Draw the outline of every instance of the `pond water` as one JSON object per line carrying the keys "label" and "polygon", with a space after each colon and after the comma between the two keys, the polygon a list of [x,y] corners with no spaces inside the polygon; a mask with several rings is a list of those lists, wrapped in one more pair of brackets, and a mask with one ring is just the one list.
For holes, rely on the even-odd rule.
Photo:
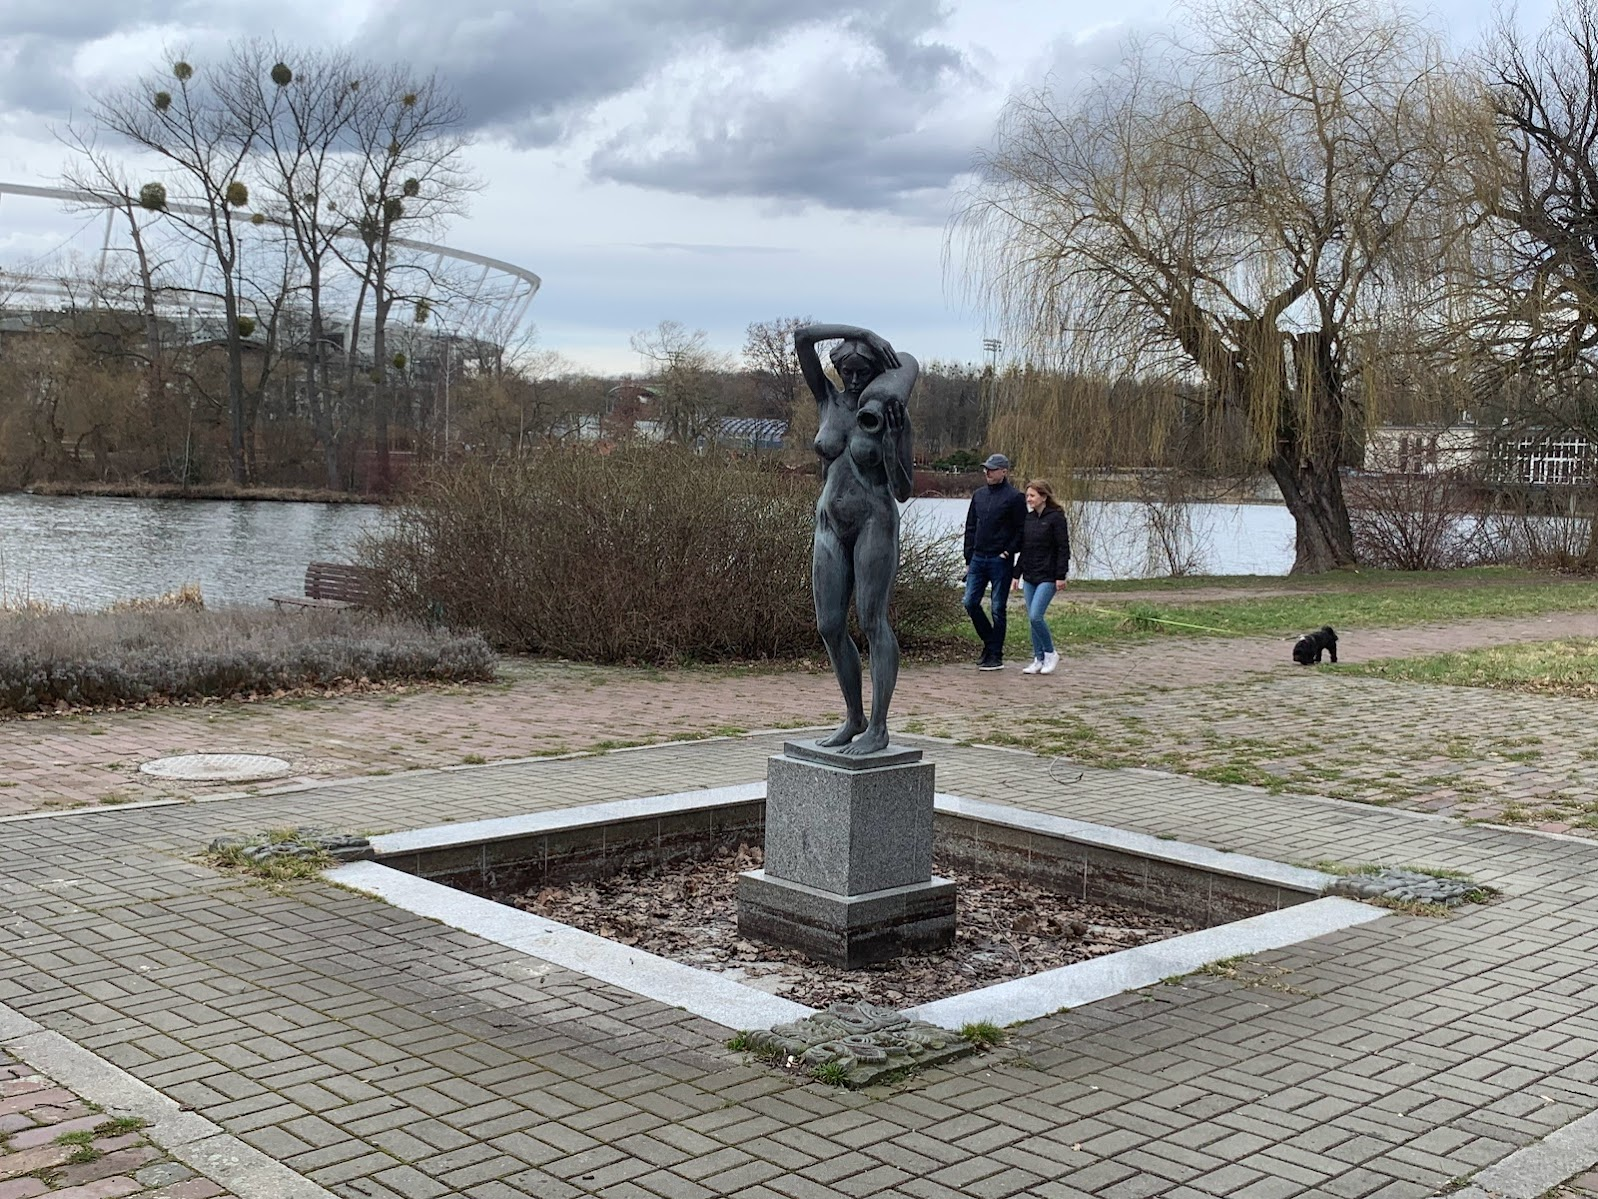
{"label": "pond water", "polygon": [[[1184,573],[1287,575],[1294,560],[1294,523],[1285,506],[1278,504],[1193,504],[1184,509],[1152,511],[1138,502],[1098,502],[1079,503],[1068,510],[1074,578],[1107,580],[1172,575],[1174,558]],[[962,540],[968,499],[917,498],[904,505],[904,522],[928,533]],[[1151,531],[1151,521],[1163,521],[1161,533]]]}
{"label": "pond water", "polygon": [[[246,501],[197,501],[8,495],[0,495],[0,599],[31,599],[83,608],[171,591],[187,583],[198,583],[208,604],[259,604],[272,594],[300,594],[306,564],[313,560],[349,560],[362,533],[379,526],[383,510],[373,506]],[[1293,524],[1281,505],[1193,505],[1186,526],[1173,530],[1169,539],[1194,569],[1208,573],[1286,574],[1292,563]],[[1089,503],[1071,512],[1075,576],[1094,580],[1169,574],[1168,554],[1150,555],[1146,509],[1133,503]],[[968,499],[914,499],[906,505],[905,520],[941,537],[961,538]]]}
{"label": "pond water", "polygon": [[196,582],[208,604],[262,603],[273,594],[302,594],[305,565],[313,559],[348,560],[361,533],[379,523],[382,513],[376,506],[245,501],[201,501],[39,496],[0,494],[0,595],[92,609],[117,600],[153,596]]}

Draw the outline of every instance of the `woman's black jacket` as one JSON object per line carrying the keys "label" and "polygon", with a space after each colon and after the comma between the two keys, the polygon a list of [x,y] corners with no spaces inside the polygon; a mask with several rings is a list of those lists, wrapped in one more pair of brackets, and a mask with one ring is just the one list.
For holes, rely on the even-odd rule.
{"label": "woman's black jacket", "polygon": [[1069,566],[1070,552],[1068,528],[1063,510],[1056,507],[1046,507],[1039,513],[1028,511],[1023,523],[1023,537],[1019,560],[1019,572],[1023,580],[1033,584],[1066,579]]}

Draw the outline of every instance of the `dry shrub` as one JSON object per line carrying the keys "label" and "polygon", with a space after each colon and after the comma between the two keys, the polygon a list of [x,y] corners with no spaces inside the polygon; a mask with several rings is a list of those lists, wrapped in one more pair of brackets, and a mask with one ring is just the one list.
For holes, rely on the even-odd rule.
{"label": "dry shrub", "polygon": [[1457,483],[1446,476],[1394,472],[1349,478],[1345,490],[1357,556],[1363,564],[1396,570],[1445,570],[1467,565],[1479,559],[1479,551],[1474,543],[1477,524],[1462,490]]}
{"label": "dry shrub", "polygon": [[1578,512],[1543,495],[1499,493],[1489,498],[1467,481],[1447,476],[1393,472],[1352,478],[1346,488],[1357,551],[1362,562],[1383,568],[1405,570],[1436,570],[1478,565],[1511,565],[1563,571],[1589,571],[1598,548],[1594,525],[1598,513]]}
{"label": "dry shrub", "polygon": [[[361,559],[378,571],[398,612],[479,630],[499,648],[589,661],[658,663],[814,656],[821,651],[809,588],[815,481],[708,454],[698,455],[667,447],[625,447],[608,453],[584,447],[551,448],[526,459],[470,463],[430,477],[382,533],[367,540]],[[949,551],[907,533],[895,599],[894,628],[909,649],[945,638],[958,615]]]}
{"label": "dry shrub", "polygon": [[[205,607],[201,588],[196,583],[186,583],[174,590],[147,597],[136,597],[112,602],[100,610],[113,613],[120,612],[182,609],[201,610]],[[23,592],[15,593],[7,592],[0,578],[0,614],[27,614],[36,616],[48,613],[70,613],[78,611],[65,604],[35,599]]]}
{"label": "dry shrub", "polygon": [[201,588],[196,583],[185,583],[177,589],[151,597],[140,597],[112,602],[105,610],[111,612],[175,609],[201,610],[205,607]]}
{"label": "dry shrub", "polygon": [[1535,496],[1502,497],[1492,511],[1482,516],[1479,523],[1478,537],[1484,561],[1560,571],[1590,573],[1594,543],[1594,521],[1598,514],[1571,515],[1552,511],[1548,503],[1538,501]]}
{"label": "dry shrub", "polygon": [[495,671],[495,654],[480,637],[455,635],[414,624],[350,613],[295,613],[286,616],[255,609],[204,610],[167,608],[110,612],[16,612],[0,616],[0,713],[26,713],[62,706],[106,707],[328,686],[362,679],[372,682],[403,680],[471,681],[492,679]]}
{"label": "dry shrub", "polygon": [[1196,480],[1177,470],[1138,472],[1135,499],[1139,507],[1146,539],[1145,573],[1150,576],[1183,577],[1201,573],[1205,555],[1200,536],[1194,525]]}

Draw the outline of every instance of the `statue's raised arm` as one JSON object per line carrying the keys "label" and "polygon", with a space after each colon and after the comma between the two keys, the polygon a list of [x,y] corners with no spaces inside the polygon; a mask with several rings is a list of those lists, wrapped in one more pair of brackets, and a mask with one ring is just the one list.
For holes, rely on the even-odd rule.
{"label": "statue's raised arm", "polygon": [[886,340],[868,329],[851,325],[818,323],[798,328],[794,333],[794,345],[802,374],[814,397],[819,403],[835,396],[835,390],[826,376],[815,347],[818,342],[842,339],[845,343],[856,342],[869,348],[886,370],[896,369],[900,364],[899,357]]}

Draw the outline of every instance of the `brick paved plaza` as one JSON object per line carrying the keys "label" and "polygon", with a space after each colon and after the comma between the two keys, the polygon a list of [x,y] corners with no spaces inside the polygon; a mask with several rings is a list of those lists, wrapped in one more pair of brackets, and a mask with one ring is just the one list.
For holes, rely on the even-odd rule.
{"label": "brick paved plaza", "polygon": [[[218,873],[197,861],[212,836],[307,823],[370,833],[759,780],[781,736],[728,732],[816,722],[835,708],[830,674],[639,674],[557,664],[515,667],[502,687],[0,723],[0,1119],[0,1198],[395,1196],[494,1199],[873,1196],[1330,1197],[1541,1194],[1558,1185],[1591,1199],[1598,1147],[1598,846],[1587,839],[1598,731],[1589,701],[1410,685],[1291,667],[1283,645],[1213,640],[1075,653],[1051,679],[910,664],[902,677],[895,722],[959,740],[924,742],[943,791],[1283,861],[1406,864],[1462,871],[1503,896],[1444,918],[1401,915],[1024,1024],[1002,1049],[859,1094],[780,1074],[725,1049],[726,1028],[319,881],[270,886]],[[1598,619],[1581,615],[1346,636],[1346,661],[1598,631]],[[247,793],[139,781],[137,762],[165,753],[272,752],[295,763],[295,786]],[[1057,722],[1098,768],[982,745],[1022,721]],[[542,760],[529,755],[718,733],[716,739]],[[1246,759],[1283,785],[1259,788],[1212,780]],[[1209,779],[1175,772],[1172,746]]]}

